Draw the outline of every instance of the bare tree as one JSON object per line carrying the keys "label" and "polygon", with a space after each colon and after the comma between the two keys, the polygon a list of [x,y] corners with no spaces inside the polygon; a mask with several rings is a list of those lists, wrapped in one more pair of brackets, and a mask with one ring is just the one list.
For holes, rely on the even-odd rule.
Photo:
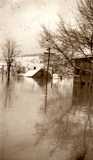
{"label": "bare tree", "polygon": [[44,28],[43,32],[42,41],[41,41],[43,45],[41,46],[45,47],[46,45],[46,43],[45,43],[48,36],[49,34],[51,41],[52,47],[55,51],[57,57],[58,54],[61,59],[61,63],[59,65],[65,64],[64,61],[68,64],[70,64],[70,66],[75,67],[73,63],[73,57],[80,55],[86,57],[89,55],[93,56],[92,50],[93,46],[93,2],[90,0],[81,0],[78,4],[78,19],[76,19],[77,25],[73,27],[71,26],[66,25],[63,20],[62,17],[59,17],[60,21],[58,25],[58,27],[56,33],[52,33],[48,31],[48,30]]}
{"label": "bare tree", "polygon": [[69,27],[65,25],[61,17],[60,18],[60,22],[58,26],[57,39],[55,43],[56,43],[56,49],[61,49],[60,52],[65,50],[65,51],[68,56],[69,57],[74,55],[78,53],[79,54],[87,57],[88,54],[93,55],[92,51],[93,41],[93,1],[89,0],[81,0],[78,5],[78,19],[76,19],[77,23],[77,26],[73,27]]}
{"label": "bare tree", "polygon": [[[57,44],[56,42],[57,40],[58,35],[54,34],[56,33],[51,33],[51,31],[49,31],[46,27],[42,27],[42,30],[43,28],[41,35],[40,33],[41,38],[39,42],[40,42],[40,46],[45,49],[44,52],[42,59],[45,66],[47,66],[48,60],[48,54],[46,54],[47,51],[50,46],[50,59],[49,66],[52,70],[53,74],[55,72],[59,73],[59,74],[64,72],[63,66],[66,66],[68,61],[68,60],[70,61],[67,56],[65,55],[66,58],[64,58],[63,51],[61,51],[61,49]],[[60,53],[61,52],[63,53]]]}
{"label": "bare tree", "polygon": [[7,79],[9,82],[10,78],[11,68],[13,64],[15,61],[15,59],[19,52],[17,49],[16,43],[14,41],[10,40],[6,40],[6,42],[3,47],[3,56],[7,66]]}

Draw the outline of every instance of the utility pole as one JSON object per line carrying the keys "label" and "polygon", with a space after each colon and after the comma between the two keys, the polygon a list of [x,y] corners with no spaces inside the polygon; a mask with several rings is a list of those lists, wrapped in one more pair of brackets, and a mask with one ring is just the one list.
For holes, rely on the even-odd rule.
{"label": "utility pole", "polygon": [[47,71],[46,75],[47,73],[46,78],[46,82],[45,95],[45,114],[47,110],[47,103],[48,89],[48,85],[49,73],[50,59],[50,52],[51,48],[49,47],[48,46],[47,52],[44,53],[48,55],[47,64]]}

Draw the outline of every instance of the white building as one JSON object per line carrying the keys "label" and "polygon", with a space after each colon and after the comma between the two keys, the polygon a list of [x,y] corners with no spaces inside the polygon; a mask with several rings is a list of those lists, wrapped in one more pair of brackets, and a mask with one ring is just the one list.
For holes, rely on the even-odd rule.
{"label": "white building", "polygon": [[[25,54],[26,55],[21,55],[17,56],[15,60],[16,60],[16,63],[26,68],[26,70],[31,70],[42,67],[43,65],[40,60],[40,54],[33,54],[29,55]],[[2,66],[5,66],[4,68],[6,68],[6,64],[6,63],[2,57],[1,56],[0,63],[0,68],[2,68]]]}
{"label": "white building", "polygon": [[39,68],[43,66],[43,65],[40,60],[40,56],[37,54],[38,55],[35,54],[31,55],[33,54],[29,55],[25,55],[19,56],[16,58],[16,62],[21,65],[23,66],[28,70],[36,68]]}

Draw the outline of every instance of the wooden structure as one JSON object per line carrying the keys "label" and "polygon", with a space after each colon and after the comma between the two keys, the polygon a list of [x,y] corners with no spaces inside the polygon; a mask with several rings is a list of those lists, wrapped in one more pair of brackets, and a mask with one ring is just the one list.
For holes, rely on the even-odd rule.
{"label": "wooden structure", "polygon": [[35,73],[32,77],[32,78],[37,79],[48,79],[46,78],[51,79],[52,78],[50,72],[48,72],[43,68],[39,69],[41,70],[37,70],[39,71]]}
{"label": "wooden structure", "polygon": [[78,78],[76,77],[80,78],[80,81],[84,82],[85,81],[90,82],[93,78],[93,57],[89,56],[90,57],[75,58],[74,60],[74,64],[75,68],[74,69],[74,78]]}
{"label": "wooden structure", "polygon": [[37,79],[51,79],[52,77],[49,71],[47,72],[48,71],[44,68],[38,67],[37,69],[35,66],[33,70],[30,70],[24,74],[22,75],[25,77],[27,77]]}
{"label": "wooden structure", "polygon": [[73,104],[76,105],[76,104],[79,105],[88,105],[89,101],[90,98],[91,100],[91,104],[93,104],[92,98],[93,96],[93,57],[90,56],[90,57],[75,58],[74,61],[74,67],[75,65],[74,72],[73,88]]}

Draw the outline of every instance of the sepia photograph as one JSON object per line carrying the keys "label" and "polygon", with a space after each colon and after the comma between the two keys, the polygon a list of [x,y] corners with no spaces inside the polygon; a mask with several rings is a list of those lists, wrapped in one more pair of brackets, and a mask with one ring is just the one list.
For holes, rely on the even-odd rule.
{"label": "sepia photograph", "polygon": [[93,0],[0,0],[0,160],[93,160]]}

